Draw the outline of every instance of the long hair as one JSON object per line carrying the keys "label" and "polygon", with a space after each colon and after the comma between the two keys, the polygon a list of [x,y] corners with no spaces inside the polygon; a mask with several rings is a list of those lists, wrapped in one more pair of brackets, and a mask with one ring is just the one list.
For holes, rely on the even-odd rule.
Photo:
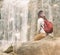
{"label": "long hair", "polygon": [[38,18],[42,18],[47,20],[45,16],[42,17],[41,15],[43,11],[41,9],[38,13]]}

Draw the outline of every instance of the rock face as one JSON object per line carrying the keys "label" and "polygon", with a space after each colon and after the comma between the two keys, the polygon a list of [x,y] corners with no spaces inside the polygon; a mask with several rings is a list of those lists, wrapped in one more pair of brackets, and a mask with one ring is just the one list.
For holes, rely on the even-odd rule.
{"label": "rock face", "polygon": [[[52,39],[48,38],[50,39],[46,38],[48,39],[45,38],[39,41],[34,41],[26,43],[19,43],[21,42],[15,43],[15,45],[16,46],[10,47],[4,52],[0,52],[0,55],[60,55],[60,38],[53,39],[52,37]],[[11,50],[13,51],[10,51]]]}
{"label": "rock face", "polygon": [[23,43],[21,47],[21,44],[19,48],[16,48],[16,45],[15,48],[14,52],[18,55],[60,55],[60,44],[58,43],[60,43],[59,39],[55,39],[57,40],[42,40],[34,42],[24,43],[26,44]]}
{"label": "rock face", "polygon": [[0,52],[0,55],[14,55],[11,53],[7,54],[7,53]]}

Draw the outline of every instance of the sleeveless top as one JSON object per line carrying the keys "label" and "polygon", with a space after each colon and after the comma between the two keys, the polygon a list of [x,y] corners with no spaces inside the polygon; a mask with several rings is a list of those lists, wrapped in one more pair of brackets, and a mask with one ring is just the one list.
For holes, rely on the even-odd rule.
{"label": "sleeveless top", "polygon": [[37,31],[39,31],[41,33],[45,33],[44,28],[44,19],[43,18],[39,18],[38,20],[37,27]]}

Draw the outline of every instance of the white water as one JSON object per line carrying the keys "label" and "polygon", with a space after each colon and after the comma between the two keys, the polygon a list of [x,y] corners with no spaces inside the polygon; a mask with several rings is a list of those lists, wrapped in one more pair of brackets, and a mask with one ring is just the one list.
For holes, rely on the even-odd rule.
{"label": "white water", "polygon": [[27,31],[28,27],[27,23],[28,19],[28,6],[29,0],[3,0],[3,5],[1,9],[2,18],[4,19],[4,25],[6,29],[4,29],[4,37],[2,41],[1,42],[3,46],[10,43],[11,45],[13,42],[13,45],[16,41],[27,42]]}

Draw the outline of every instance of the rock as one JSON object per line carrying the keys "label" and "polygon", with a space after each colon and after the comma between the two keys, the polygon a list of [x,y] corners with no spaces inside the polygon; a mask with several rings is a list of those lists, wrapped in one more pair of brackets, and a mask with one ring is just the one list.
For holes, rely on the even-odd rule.
{"label": "rock", "polygon": [[8,44],[2,45],[1,49],[3,49],[1,51],[5,53],[8,53],[13,52],[13,48],[12,44],[8,43],[10,44],[6,43]]}
{"label": "rock", "polygon": [[[49,39],[47,40],[47,39],[44,39],[39,41],[33,41],[34,42],[22,43],[22,45],[20,45],[20,47],[17,49],[17,47],[15,46],[14,52],[18,55],[60,55],[60,39],[50,40]],[[18,45],[19,45],[19,44]]]}
{"label": "rock", "polygon": [[10,53],[9,54],[1,52],[0,51],[0,55],[14,55]]}
{"label": "rock", "polygon": [[6,53],[10,53],[13,52],[13,46],[9,46],[4,52]]}

